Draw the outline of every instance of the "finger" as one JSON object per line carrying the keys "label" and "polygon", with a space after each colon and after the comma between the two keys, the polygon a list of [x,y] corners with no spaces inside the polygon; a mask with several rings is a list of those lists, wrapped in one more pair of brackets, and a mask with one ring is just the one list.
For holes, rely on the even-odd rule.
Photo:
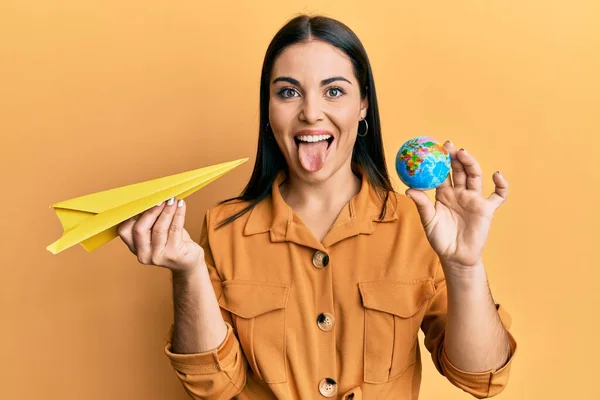
{"label": "finger", "polygon": [[117,232],[119,236],[127,246],[132,253],[136,254],[136,251],[134,243],[132,229],[137,220],[137,216],[139,219],[139,215],[137,215],[128,219],[119,224],[117,228]]}
{"label": "finger", "polygon": [[493,175],[493,179],[495,186],[495,191],[488,197],[488,201],[493,205],[494,209],[497,209],[505,202],[508,195],[508,182],[504,176],[498,171]]}
{"label": "finger", "polygon": [[460,149],[457,153],[457,159],[461,162],[466,173],[466,189],[476,191],[477,193],[481,193],[483,184],[482,180],[482,171],[478,163],[474,157],[468,153],[464,149]]}
{"label": "finger", "polygon": [[183,199],[177,201],[176,208],[169,230],[169,234],[167,242],[169,244],[178,245],[183,239],[184,224],[185,220],[186,210],[186,204]]}
{"label": "finger", "polygon": [[420,216],[422,224],[425,227],[432,221],[435,214],[435,209],[428,197],[423,191],[414,189],[409,189],[405,192],[408,197],[412,199],[416,206]]}
{"label": "finger", "polygon": [[158,218],[152,228],[151,237],[151,250],[153,254],[158,254],[163,252],[168,240],[169,231],[176,208],[175,205],[175,199],[171,197],[167,202]]}
{"label": "finger", "polygon": [[466,188],[466,182],[467,176],[463,165],[457,157],[457,151],[452,142],[448,141],[445,144],[445,146],[448,150],[450,154],[451,159],[452,177],[452,183],[455,188]]}
{"label": "finger", "polygon": [[141,215],[133,227],[133,235],[134,245],[137,251],[136,252],[139,261],[144,264],[149,264],[151,261],[151,230],[162,210],[165,207],[162,202],[161,204],[154,207],[141,214]]}

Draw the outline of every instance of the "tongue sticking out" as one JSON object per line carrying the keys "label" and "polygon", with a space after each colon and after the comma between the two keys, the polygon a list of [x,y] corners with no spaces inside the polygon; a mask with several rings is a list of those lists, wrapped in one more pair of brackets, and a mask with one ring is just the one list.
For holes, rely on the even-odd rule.
{"label": "tongue sticking out", "polygon": [[300,162],[303,168],[308,171],[312,172],[320,170],[323,167],[325,159],[328,146],[328,141],[320,141],[311,143],[302,142],[298,144],[298,154]]}

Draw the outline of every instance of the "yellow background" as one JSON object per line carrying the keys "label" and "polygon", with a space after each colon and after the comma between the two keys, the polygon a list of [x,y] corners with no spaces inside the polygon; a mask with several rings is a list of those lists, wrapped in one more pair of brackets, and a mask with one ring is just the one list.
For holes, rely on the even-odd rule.
{"label": "yellow background", "polygon": [[[484,255],[494,296],[509,309],[520,348],[508,387],[499,399],[591,399],[597,397],[598,341],[597,283],[600,276],[597,254],[600,139],[600,1],[585,1],[275,1],[43,1],[3,0],[0,4],[0,108],[1,258],[0,399],[186,399],[163,351],[163,340],[172,320],[171,289],[168,271],[139,264],[118,239],[89,254],[78,246],[53,257],[44,248],[63,233],[49,204],[81,195],[248,156],[250,161],[189,198],[187,228],[197,239],[205,209],[221,199],[238,194],[250,176],[256,148],[260,67],[266,46],[277,29],[297,12],[323,13],[346,22],[363,41],[372,62],[379,99],[388,164],[398,189],[404,190],[394,173],[393,158],[402,141],[423,133],[465,148],[478,158],[486,175],[486,192],[492,191],[491,174],[499,168],[511,183],[509,200],[497,213]],[[437,375],[425,350],[422,399],[466,399],[471,398]]]}

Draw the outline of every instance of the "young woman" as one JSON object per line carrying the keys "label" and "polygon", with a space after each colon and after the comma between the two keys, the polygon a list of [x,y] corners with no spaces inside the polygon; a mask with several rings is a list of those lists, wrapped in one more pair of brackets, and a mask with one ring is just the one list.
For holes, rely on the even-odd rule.
{"label": "young woman", "polygon": [[492,300],[481,255],[494,212],[507,197],[508,183],[500,173],[494,173],[495,192],[485,199],[482,195],[482,172],[471,154],[446,142],[452,161],[452,176],[436,190],[435,207],[424,193],[410,189],[405,195],[394,192],[386,169],[374,80],[366,52],[356,35],[342,23],[325,17],[300,16],[288,22],[274,37],[265,55],[260,85],[260,123],[256,165],[242,196],[227,200],[207,212],[199,245],[184,230],[185,202],[172,200],[120,225],[119,234],[141,263],[169,268],[173,275],[175,323],[165,351],[187,392],[196,399],[316,399],[320,398],[417,400],[421,376],[421,360],[417,334],[422,329],[435,366],[453,384],[479,398],[495,395],[505,387],[516,343],[508,332],[509,316]]}

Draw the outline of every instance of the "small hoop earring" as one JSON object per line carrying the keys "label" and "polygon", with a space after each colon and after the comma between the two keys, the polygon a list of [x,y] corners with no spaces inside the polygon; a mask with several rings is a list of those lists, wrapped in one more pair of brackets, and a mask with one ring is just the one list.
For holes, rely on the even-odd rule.
{"label": "small hoop earring", "polygon": [[[368,133],[368,124],[366,120],[366,119],[361,120],[361,121],[365,123],[365,131],[362,135],[360,132],[357,132],[357,135],[360,137],[365,137]],[[360,120],[359,122],[360,125]]]}

